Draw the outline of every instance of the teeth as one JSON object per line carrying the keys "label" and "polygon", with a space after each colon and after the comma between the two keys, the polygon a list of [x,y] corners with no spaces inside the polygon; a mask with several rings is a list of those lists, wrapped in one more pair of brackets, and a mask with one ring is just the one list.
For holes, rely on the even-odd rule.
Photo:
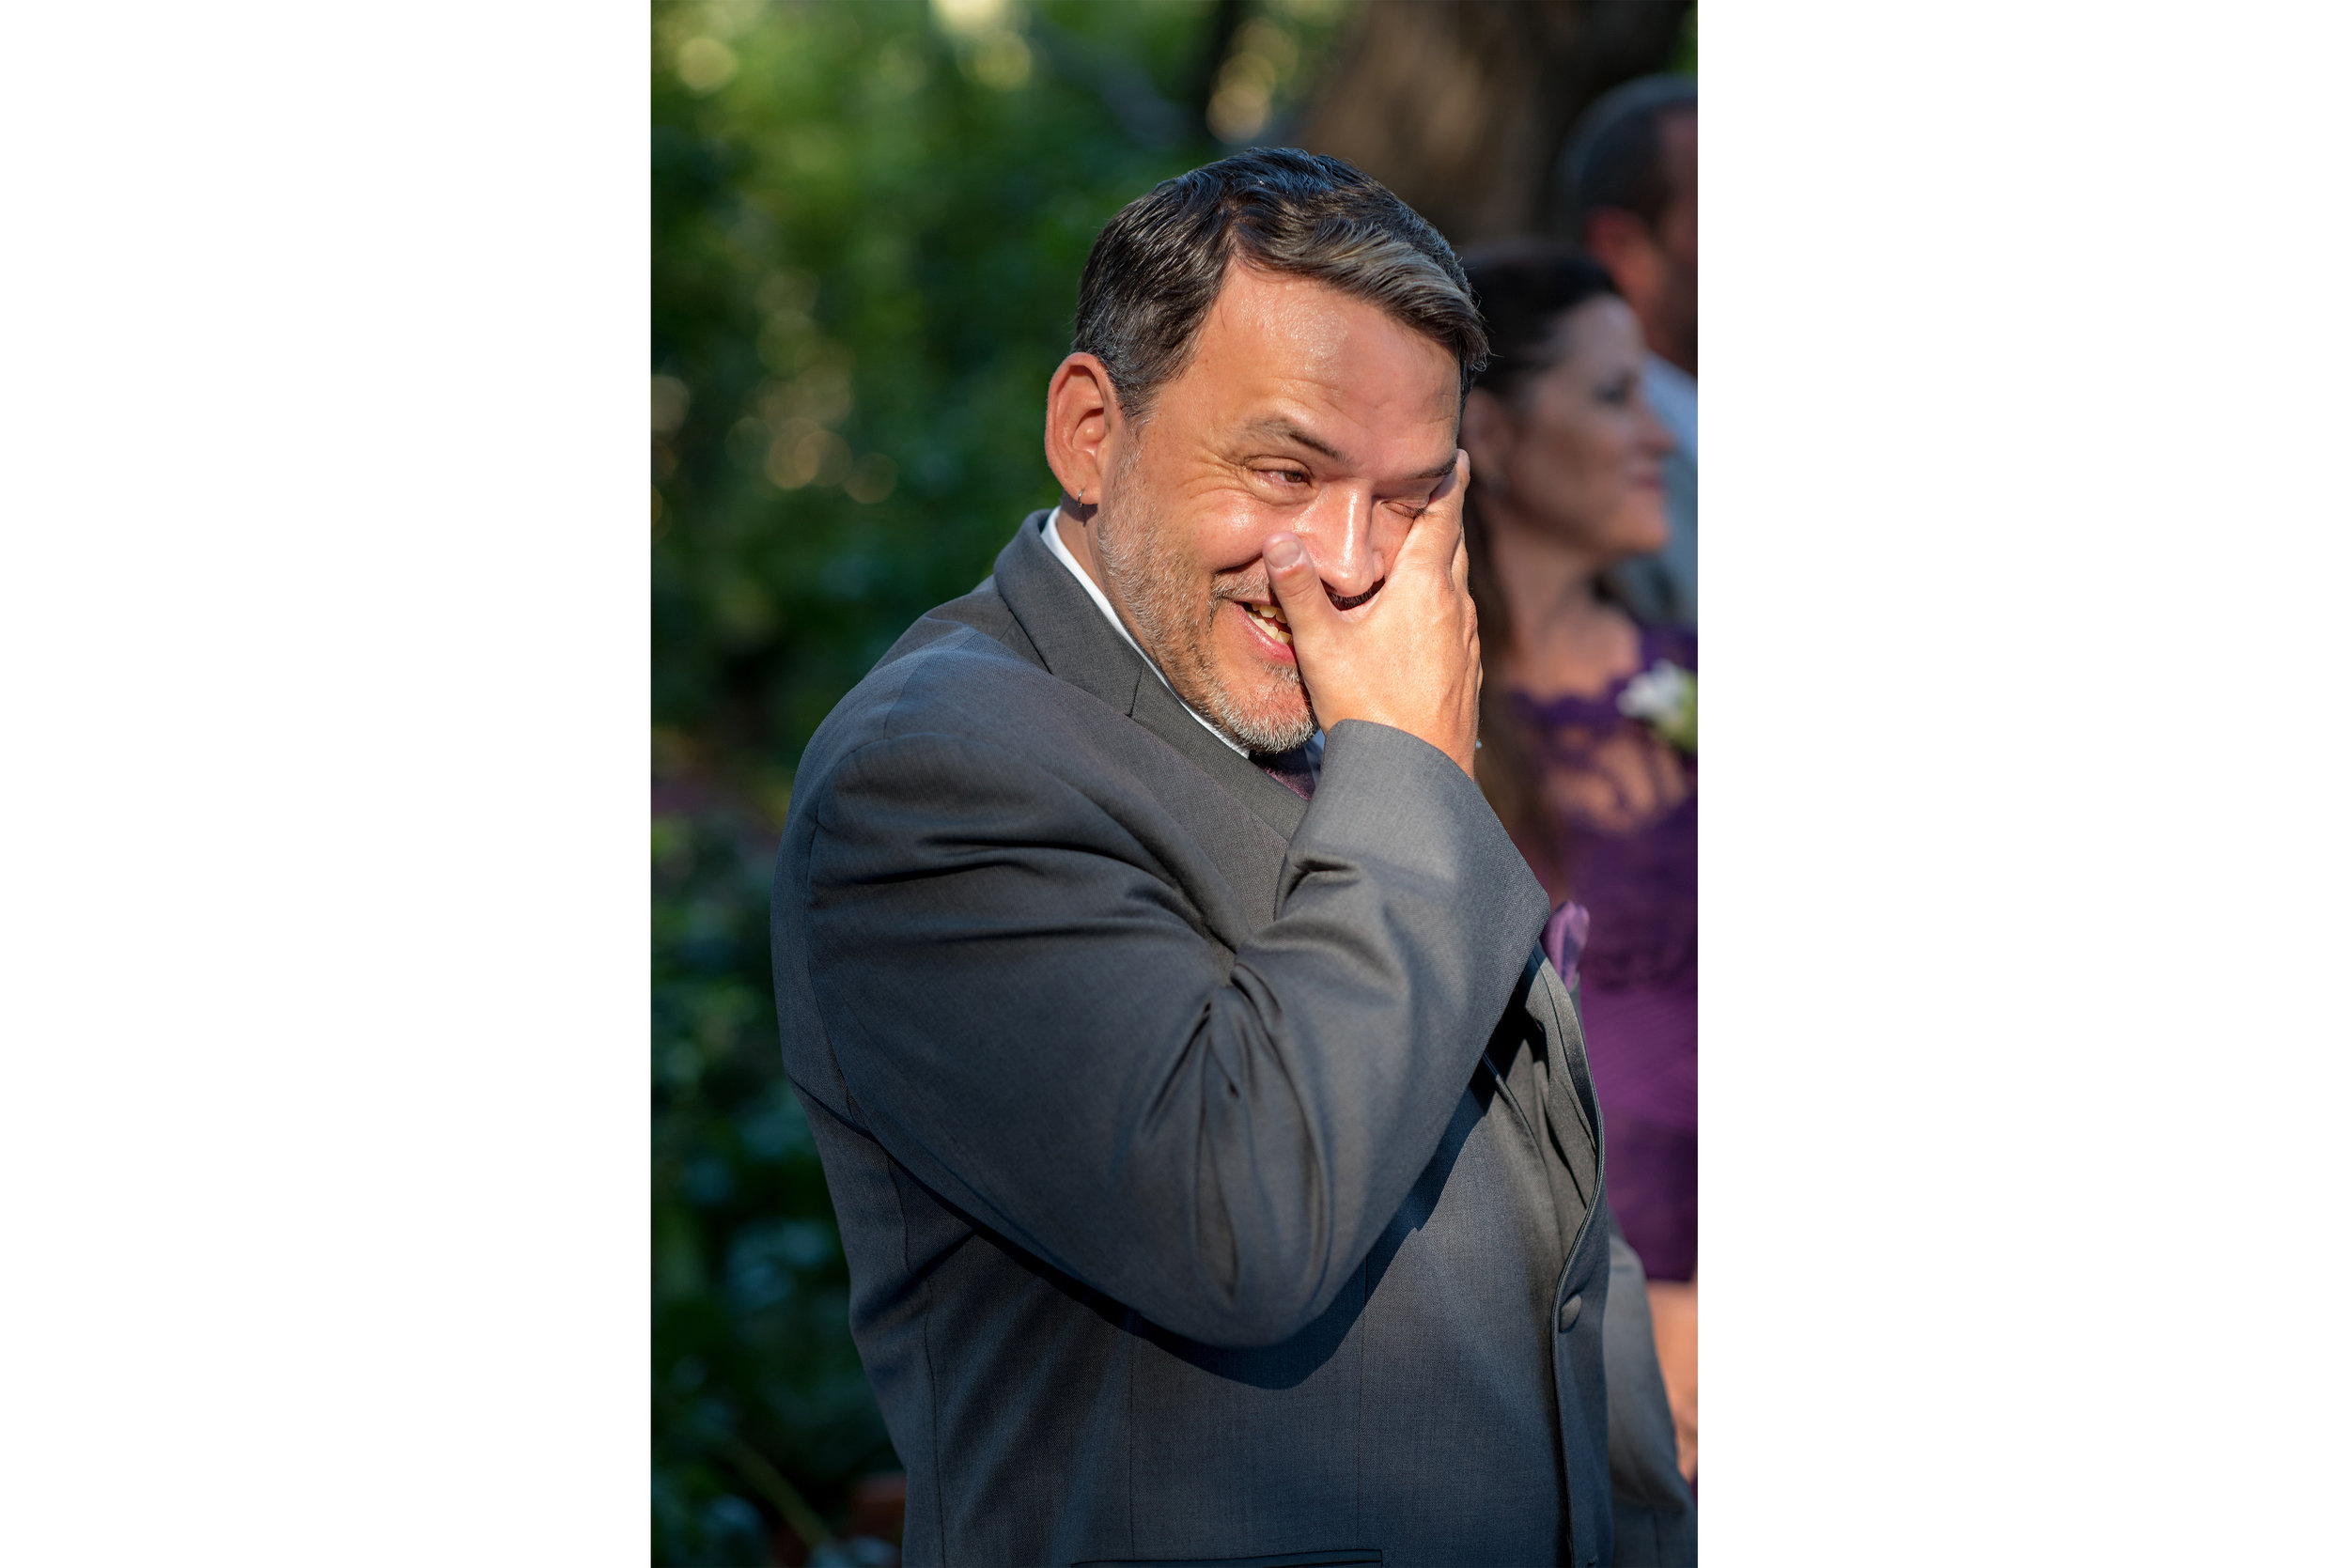
{"label": "teeth", "polygon": [[1252,617],[1256,619],[1263,629],[1277,641],[1284,644],[1292,644],[1292,637],[1284,619],[1277,607],[1243,603],[1241,607]]}

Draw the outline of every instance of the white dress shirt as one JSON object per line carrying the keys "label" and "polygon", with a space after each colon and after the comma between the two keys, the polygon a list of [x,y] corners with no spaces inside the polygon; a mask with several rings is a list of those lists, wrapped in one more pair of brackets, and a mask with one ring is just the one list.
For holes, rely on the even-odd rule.
{"label": "white dress shirt", "polygon": [[[1057,526],[1059,512],[1055,509],[1042,529],[1043,540],[1055,558],[1071,573],[1118,635],[1133,647],[1190,716],[1212,736],[1242,756],[1249,756],[1247,749],[1189,705],[1173,687],[1156,662],[1137,643],[1102,590],[1065,544]],[[1316,776],[1327,737],[1318,729],[1306,744],[1312,768]]]}
{"label": "white dress shirt", "polygon": [[[1103,592],[1062,540],[1057,526],[1059,512],[1055,510],[1043,527],[1043,538],[1049,550],[1075,578],[1120,637],[1134,648],[1179,703],[1183,701],[1153,659],[1137,643]],[[1236,752],[1246,756],[1246,749],[1184,702],[1185,710],[1213,736]]]}

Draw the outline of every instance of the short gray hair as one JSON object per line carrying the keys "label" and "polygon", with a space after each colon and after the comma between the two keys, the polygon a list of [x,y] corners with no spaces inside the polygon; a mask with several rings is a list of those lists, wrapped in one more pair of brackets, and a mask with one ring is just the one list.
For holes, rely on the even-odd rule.
{"label": "short gray hair", "polygon": [[1308,278],[1375,304],[1399,322],[1447,347],[1459,365],[1462,395],[1486,360],[1486,338],[1459,263],[1444,239],[1383,185],[1341,160],[1287,148],[1264,148],[1237,154],[1162,183],[1118,212],[1097,236],[1083,271],[1072,349],[1099,357],[1128,417],[1145,419],[1158,391],[1183,368],[1234,256],[1270,272]]}

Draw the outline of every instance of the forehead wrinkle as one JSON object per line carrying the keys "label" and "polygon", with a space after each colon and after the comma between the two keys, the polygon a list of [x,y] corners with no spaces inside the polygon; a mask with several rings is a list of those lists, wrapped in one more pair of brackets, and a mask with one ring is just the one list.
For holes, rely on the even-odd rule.
{"label": "forehead wrinkle", "polygon": [[[1217,444],[1261,441],[1281,442],[1352,472],[1365,469],[1370,461],[1351,451],[1357,433],[1383,445],[1385,426],[1395,420],[1420,427],[1441,413],[1453,427],[1441,458],[1423,473],[1391,478],[1388,483],[1434,481],[1451,471],[1458,413],[1457,374],[1440,344],[1426,341],[1374,306],[1308,279],[1265,272],[1235,259],[1198,337],[1186,376],[1227,382],[1215,397],[1238,417]],[[1442,395],[1425,409],[1405,407],[1406,383],[1416,383],[1416,360],[1423,354],[1443,356]],[[1356,359],[1364,353],[1377,369],[1367,373]]]}
{"label": "forehead wrinkle", "polygon": [[1292,420],[1278,415],[1265,415],[1252,420],[1242,427],[1241,433],[1245,436],[1262,439],[1284,440],[1312,451],[1336,463],[1349,467],[1353,466],[1353,459],[1327,442],[1308,431]]}
{"label": "forehead wrinkle", "polygon": [[[1358,466],[1354,459],[1288,418],[1276,415],[1264,415],[1249,421],[1239,428],[1245,438],[1284,440],[1304,447],[1345,468],[1352,469]],[[1430,468],[1402,476],[1404,482],[1422,482],[1439,480],[1451,474],[1456,464],[1456,452]]]}

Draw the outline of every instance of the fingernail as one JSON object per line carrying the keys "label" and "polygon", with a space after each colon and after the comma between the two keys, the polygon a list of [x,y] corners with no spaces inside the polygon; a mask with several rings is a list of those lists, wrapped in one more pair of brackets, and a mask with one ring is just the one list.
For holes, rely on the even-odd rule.
{"label": "fingernail", "polygon": [[1268,538],[1264,547],[1264,556],[1268,566],[1276,570],[1285,570],[1297,565],[1304,554],[1301,543],[1294,535],[1277,534]]}

